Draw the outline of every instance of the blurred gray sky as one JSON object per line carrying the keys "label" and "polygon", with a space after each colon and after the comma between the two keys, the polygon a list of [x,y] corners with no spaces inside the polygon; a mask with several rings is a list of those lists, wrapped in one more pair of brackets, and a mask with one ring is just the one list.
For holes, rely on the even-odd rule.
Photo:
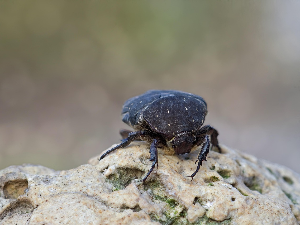
{"label": "blurred gray sky", "polygon": [[87,162],[87,160],[119,141],[119,129],[128,127],[121,120],[120,114],[123,103],[129,98],[151,89],[176,89],[201,95],[207,101],[209,113],[205,124],[211,124],[219,130],[221,143],[228,146],[289,167],[299,172],[300,119],[300,2],[294,1],[200,1],[38,1],[0,1],[0,169],[14,164],[29,163],[39,164],[56,169],[68,169]]}

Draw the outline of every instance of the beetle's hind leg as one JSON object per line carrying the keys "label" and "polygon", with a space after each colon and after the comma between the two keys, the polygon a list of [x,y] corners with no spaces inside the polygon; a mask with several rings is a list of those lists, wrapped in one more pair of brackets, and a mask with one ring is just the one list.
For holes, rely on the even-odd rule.
{"label": "beetle's hind leg", "polygon": [[210,143],[208,135],[205,136],[204,144],[203,144],[200,152],[198,156],[198,158],[196,162],[198,161],[197,167],[196,171],[191,175],[187,177],[191,177],[193,181],[193,177],[196,175],[200,168],[201,165],[202,167],[202,162],[203,160],[206,161],[206,158],[209,151],[210,145]]}
{"label": "beetle's hind leg", "polygon": [[222,153],[221,149],[219,145],[217,137],[219,134],[217,130],[213,128],[211,131],[212,132],[211,135],[211,144],[217,148],[220,154],[221,153]]}
{"label": "beetle's hind leg", "polygon": [[139,131],[135,132],[131,132],[128,136],[127,138],[123,139],[121,143],[114,147],[110,149],[100,156],[99,161],[105,157],[105,156],[114,151],[120,148],[123,148],[127,146],[133,141],[140,139],[144,135],[148,135],[143,131]]}
{"label": "beetle's hind leg", "polygon": [[151,173],[155,167],[156,164],[158,167],[158,153],[157,151],[158,141],[155,139],[154,138],[150,146],[150,152],[149,150],[150,156],[150,161],[153,161],[152,165],[150,169],[146,175],[142,180],[144,183],[145,181]]}

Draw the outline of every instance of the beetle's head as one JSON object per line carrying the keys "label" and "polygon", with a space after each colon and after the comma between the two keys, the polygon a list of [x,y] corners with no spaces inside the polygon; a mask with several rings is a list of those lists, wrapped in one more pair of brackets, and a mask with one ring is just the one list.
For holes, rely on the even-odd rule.
{"label": "beetle's head", "polygon": [[196,140],[195,136],[188,132],[182,132],[173,137],[174,138],[170,140],[170,144],[176,153],[176,154],[180,154],[189,153],[194,146],[194,144]]}

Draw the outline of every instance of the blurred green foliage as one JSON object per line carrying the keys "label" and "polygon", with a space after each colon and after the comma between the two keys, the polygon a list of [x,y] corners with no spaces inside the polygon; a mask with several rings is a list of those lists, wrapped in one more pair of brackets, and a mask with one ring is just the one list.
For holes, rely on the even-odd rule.
{"label": "blurred green foliage", "polygon": [[149,89],[177,89],[202,95],[208,103],[209,113],[206,123],[210,123],[219,130],[221,142],[228,145],[290,166],[299,171],[299,164],[296,157],[289,158],[285,155],[299,155],[298,151],[300,126],[299,111],[300,82],[299,73],[300,44],[298,3],[248,1],[146,1],[71,1],[51,0],[31,1],[12,0],[0,2],[0,169],[12,164],[27,162],[41,164],[58,169],[70,168],[83,163],[112,144],[119,141],[118,130],[126,126],[120,122],[120,111],[124,101]]}

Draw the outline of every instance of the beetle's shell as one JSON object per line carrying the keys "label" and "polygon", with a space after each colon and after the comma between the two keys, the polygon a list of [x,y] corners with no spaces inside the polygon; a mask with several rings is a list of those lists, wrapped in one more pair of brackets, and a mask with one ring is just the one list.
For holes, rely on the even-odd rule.
{"label": "beetle's shell", "polygon": [[194,132],[200,129],[204,122],[205,117],[207,113],[207,105],[202,97],[188,93],[170,90],[151,90],[139,96],[134,97],[126,101],[123,107],[122,113],[124,122],[136,130],[145,129],[149,129],[152,131],[161,135],[167,139],[170,139],[177,134],[185,131]]}

